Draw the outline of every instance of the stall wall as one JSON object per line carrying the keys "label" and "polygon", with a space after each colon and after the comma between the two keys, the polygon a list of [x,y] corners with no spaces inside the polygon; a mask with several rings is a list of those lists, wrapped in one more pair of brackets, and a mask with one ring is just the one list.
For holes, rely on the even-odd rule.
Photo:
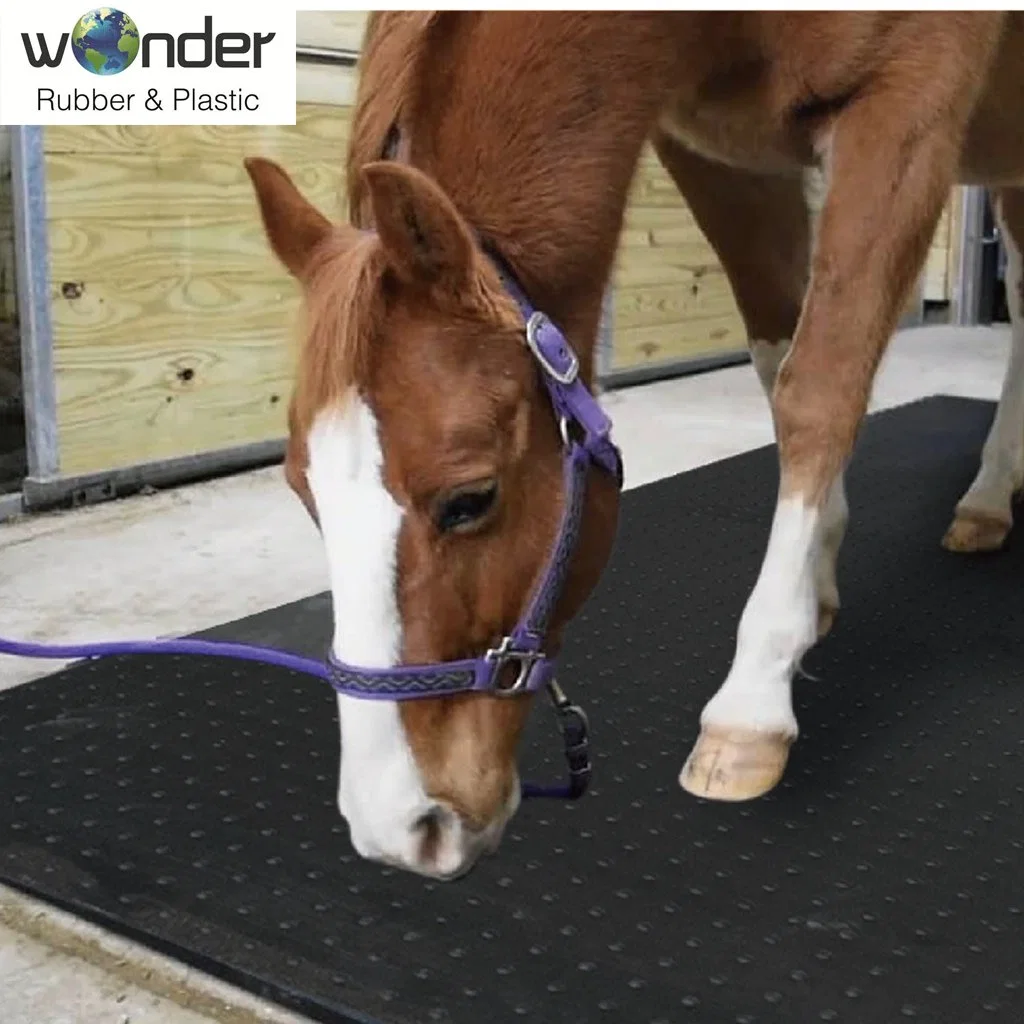
{"label": "stall wall", "polygon": [[295,127],[53,127],[45,132],[52,307],[61,475],[66,476],[118,468],[282,437],[292,376],[298,291],[269,251],[242,159],[259,154],[280,161],[312,201],[333,217],[344,212],[340,190],[353,82],[352,71],[334,66],[301,84],[299,108]]}
{"label": "stall wall", "polygon": [[[311,199],[331,216],[343,216],[342,176],[356,72],[337,64],[301,64],[297,73],[298,114],[295,127],[87,127],[46,129],[44,135],[60,472],[64,476],[101,472],[279,438],[284,435],[294,362],[299,292],[268,250],[242,158],[256,154],[279,160]],[[358,51],[368,11],[298,12],[298,45]]]}
{"label": "stall wall", "polygon": [[[671,179],[648,146],[643,156],[631,192],[613,280],[614,308],[611,371],[650,369],[746,351],[746,331],[724,270]],[[947,303],[952,297],[958,228],[959,190],[953,190],[933,239],[921,284],[925,300]],[[825,185],[820,175],[809,175],[807,194],[811,210],[816,212],[824,201]],[[922,294],[916,291],[909,304],[916,309]]]}
{"label": "stall wall", "polygon": [[632,187],[613,278],[613,328],[611,370],[629,370],[703,358],[746,350],[745,329],[724,271],[673,182],[650,147],[645,148]]}
{"label": "stall wall", "polygon": [[960,219],[960,208],[962,201],[962,189],[958,187],[952,190],[950,198],[942,214],[930,247],[926,263],[924,283],[924,297],[926,301],[944,303],[952,302],[956,271],[956,263],[959,241]]}
{"label": "stall wall", "polygon": [[296,42],[299,47],[358,51],[361,47],[368,11],[298,11],[297,15],[296,28]]}

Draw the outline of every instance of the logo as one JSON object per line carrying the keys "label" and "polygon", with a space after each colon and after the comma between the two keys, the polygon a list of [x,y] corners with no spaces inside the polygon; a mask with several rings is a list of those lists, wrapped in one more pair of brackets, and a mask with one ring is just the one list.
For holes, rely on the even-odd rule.
{"label": "logo", "polygon": [[[96,75],[116,75],[134,63],[140,47],[140,35],[135,23],[125,12],[110,8],[99,8],[88,12],[79,19],[71,34],[71,43],[74,56],[82,67]],[[67,44],[62,38],[61,47]]]}
{"label": "logo", "polygon": [[[276,38],[277,32],[213,32],[213,19],[208,14],[203,20],[203,31],[182,32],[175,35],[163,32],[149,33],[142,38],[134,21],[122,11],[109,8],[99,8],[82,15],[71,34],[63,33],[52,52],[45,33],[36,33],[35,46],[28,32],[20,33],[27,61],[34,68],[56,68],[62,64],[69,39],[76,59],[81,66],[98,75],[118,74],[133,63],[141,48],[143,69],[163,65],[163,67],[237,69],[262,67],[267,46]],[[188,47],[200,45],[198,53]]]}
{"label": "logo", "polygon": [[12,4],[0,2],[0,124],[119,124],[295,124],[296,63],[294,10],[282,5],[219,5],[212,13],[207,0],[177,0],[146,12],[144,33],[129,14],[115,7],[97,7],[76,18],[87,0],[21,0]]}

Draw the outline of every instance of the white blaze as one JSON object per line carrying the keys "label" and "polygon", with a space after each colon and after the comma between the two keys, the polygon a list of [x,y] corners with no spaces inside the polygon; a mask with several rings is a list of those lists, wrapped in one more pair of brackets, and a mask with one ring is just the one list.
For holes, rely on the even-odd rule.
{"label": "white blaze", "polygon": [[[404,513],[384,486],[382,475],[383,457],[374,413],[358,395],[350,394],[339,408],[324,411],[315,422],[308,437],[308,481],[315,503],[325,546],[332,594],[334,621],[333,651],[341,661],[370,668],[394,666],[400,657],[402,630],[396,590],[397,541]],[[395,703],[337,695],[342,749],[338,797],[339,810],[349,823],[353,845],[361,856],[415,862],[420,841],[413,828],[417,819],[431,808]]]}

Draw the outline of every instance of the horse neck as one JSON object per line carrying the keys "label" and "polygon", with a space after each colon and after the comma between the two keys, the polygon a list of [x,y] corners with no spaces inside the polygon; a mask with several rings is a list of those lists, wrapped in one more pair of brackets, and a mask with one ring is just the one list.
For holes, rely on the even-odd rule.
{"label": "horse neck", "polygon": [[641,152],[668,91],[676,52],[664,15],[481,13],[445,12],[435,23],[420,58],[415,97],[407,121],[409,160],[435,178],[482,237],[492,244],[511,266],[534,304],[556,320],[578,351],[585,377],[592,381],[593,357],[605,289],[610,278],[631,182]]}

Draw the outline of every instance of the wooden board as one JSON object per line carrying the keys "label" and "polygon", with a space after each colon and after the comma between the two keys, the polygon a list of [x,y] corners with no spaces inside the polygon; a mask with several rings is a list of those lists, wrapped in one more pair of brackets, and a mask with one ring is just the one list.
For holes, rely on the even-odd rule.
{"label": "wooden board", "polygon": [[[620,371],[706,358],[746,349],[746,330],[727,279],[717,257],[651,149],[644,153],[632,190],[613,278],[613,328],[611,370]],[[948,301],[951,293],[951,268],[955,217],[951,214],[960,198],[956,190],[950,198],[932,244],[922,284],[925,299]],[[825,196],[824,180],[811,175],[806,190],[812,213],[819,211]],[[921,299],[917,290],[907,302],[914,309]]]}
{"label": "wooden board", "polygon": [[950,215],[949,242],[946,254],[946,271],[947,293],[946,300],[950,303],[951,311],[953,306],[959,277],[963,240],[963,210],[964,194],[963,187],[955,188],[950,205]]}
{"label": "wooden board", "polygon": [[327,10],[325,11],[297,11],[296,16],[296,42],[299,47],[313,47],[323,49],[336,49],[358,51],[361,47],[365,24],[370,11],[347,11]]}
{"label": "wooden board", "polygon": [[[54,127],[45,130],[54,351],[61,472],[64,476],[106,470],[282,437],[293,372],[295,327],[299,310],[297,288],[270,253],[261,229],[252,189],[241,162],[245,155],[258,154],[278,160],[327,215],[342,214],[342,172],[348,132],[347,105],[301,102],[295,127]],[[335,98],[351,96],[351,70],[332,67]]]}
{"label": "wooden board", "polygon": [[961,199],[960,188],[954,188],[951,193],[949,200],[944,208],[930,246],[924,271],[923,293],[925,301],[948,303],[952,296],[952,279],[950,273],[950,259],[953,246],[953,231],[959,218],[954,218],[953,211]]}
{"label": "wooden board", "polygon": [[611,365],[613,371],[631,370],[745,350],[746,332],[725,274],[715,254],[652,149],[646,149],[632,186],[613,277],[613,327]]}

